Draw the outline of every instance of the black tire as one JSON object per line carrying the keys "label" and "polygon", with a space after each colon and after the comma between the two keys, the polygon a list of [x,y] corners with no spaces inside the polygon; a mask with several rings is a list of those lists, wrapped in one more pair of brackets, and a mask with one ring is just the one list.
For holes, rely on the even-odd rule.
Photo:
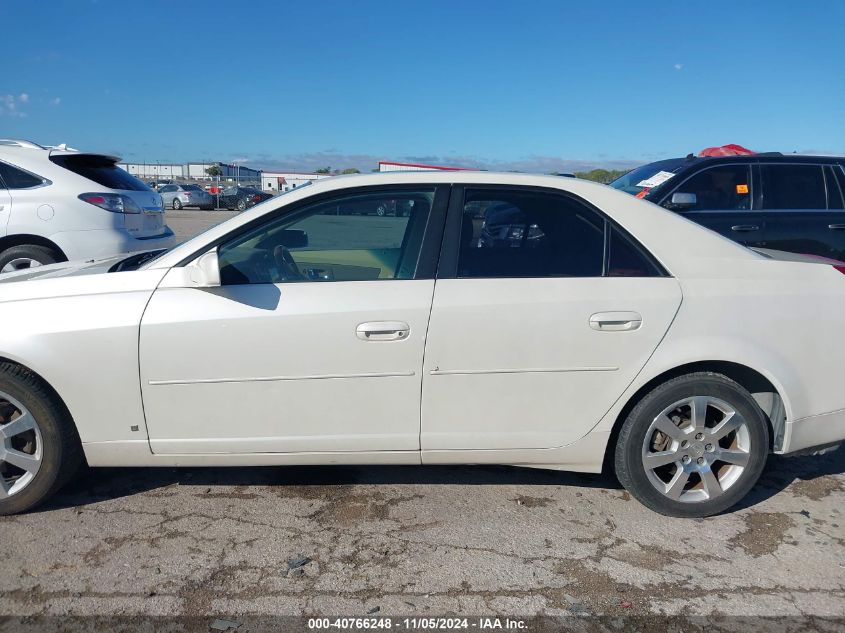
{"label": "black tire", "polygon": [[[42,265],[52,264],[61,261],[63,259],[57,252],[50,248],[38,245],[28,245],[24,244],[8,248],[0,253],[0,271],[7,272],[11,271],[3,269],[10,265],[15,266],[14,270],[22,270],[30,267],[30,265],[23,265],[23,260],[33,260]],[[20,268],[15,265],[16,261],[21,262]]]}
{"label": "black tire", "polygon": [[[621,484],[645,506],[661,514],[676,517],[689,518],[710,516],[727,510],[744,498],[757,482],[764,468],[769,450],[769,426],[764,414],[750,393],[739,384],[720,374],[708,372],[698,372],[674,378],[653,389],[636,404],[622,425],[615,447],[615,473]],[[746,422],[750,444],[747,464],[733,483],[725,490],[711,499],[689,502],[671,499],[653,485],[643,463],[643,446],[651,424],[660,413],[677,402],[694,396],[705,396],[718,399],[731,406]],[[699,478],[699,485],[703,486],[703,481]],[[667,465],[671,469],[677,466]]]}
{"label": "black tire", "polygon": [[237,210],[241,212],[245,211],[247,207],[246,201],[243,199],[239,199],[237,202]]}
{"label": "black tire", "polygon": [[184,207],[183,206],[181,202],[178,198],[174,198],[172,202],[172,208],[175,210],[180,210]]}
{"label": "black tire", "polygon": [[0,363],[0,390],[24,405],[37,422],[42,438],[42,461],[38,471],[30,483],[19,492],[0,500],[0,515],[9,515],[27,511],[42,503],[61,488],[74,474],[83,462],[81,444],[74,425],[67,410],[51,389],[39,378],[22,367],[8,363]]}

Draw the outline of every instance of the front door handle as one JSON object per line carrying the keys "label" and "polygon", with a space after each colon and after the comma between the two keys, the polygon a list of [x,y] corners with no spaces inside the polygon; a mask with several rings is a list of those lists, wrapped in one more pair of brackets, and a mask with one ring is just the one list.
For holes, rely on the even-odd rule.
{"label": "front door handle", "polygon": [[591,328],[598,331],[632,331],[638,329],[642,323],[642,317],[638,312],[621,311],[619,312],[604,312],[592,314],[588,322]]}
{"label": "front door handle", "polygon": [[366,341],[389,341],[402,340],[408,337],[410,331],[410,327],[406,322],[390,321],[377,321],[373,322],[367,322],[359,324],[356,329],[356,334],[359,339]]}
{"label": "front door handle", "polygon": [[759,226],[755,225],[735,225],[730,228],[734,231],[739,232],[746,232],[755,231],[759,230]]}
{"label": "front door handle", "polygon": [[[830,224],[828,228],[831,230],[845,230],[845,224]],[[0,206],[0,210],[2,210],[2,206]]]}

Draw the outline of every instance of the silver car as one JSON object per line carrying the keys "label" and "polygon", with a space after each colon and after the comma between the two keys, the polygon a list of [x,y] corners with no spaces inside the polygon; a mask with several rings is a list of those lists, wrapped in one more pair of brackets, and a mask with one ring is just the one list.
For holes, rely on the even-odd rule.
{"label": "silver car", "polygon": [[195,184],[170,184],[162,186],[159,190],[165,207],[169,207],[176,210],[186,207],[197,207],[207,210],[214,208],[214,202],[213,197],[199,186]]}

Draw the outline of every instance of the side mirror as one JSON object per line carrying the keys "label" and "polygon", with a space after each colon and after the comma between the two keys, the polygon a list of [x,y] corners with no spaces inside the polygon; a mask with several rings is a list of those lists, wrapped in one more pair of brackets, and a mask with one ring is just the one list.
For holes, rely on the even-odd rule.
{"label": "side mirror", "polygon": [[671,202],[671,208],[679,210],[685,210],[697,205],[697,195],[694,193],[685,193],[677,192],[672,195]]}
{"label": "side mirror", "polygon": [[220,272],[217,249],[216,248],[199,257],[193,262],[187,266],[189,278],[193,286],[199,288],[205,288],[218,287],[221,285]]}

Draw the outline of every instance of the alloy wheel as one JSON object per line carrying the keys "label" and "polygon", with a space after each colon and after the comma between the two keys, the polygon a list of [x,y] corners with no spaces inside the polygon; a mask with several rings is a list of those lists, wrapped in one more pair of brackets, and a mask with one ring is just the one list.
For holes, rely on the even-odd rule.
{"label": "alloy wheel", "polygon": [[656,416],[646,432],[642,448],[642,464],[649,481],[661,494],[674,501],[693,503],[711,500],[724,494],[740,479],[751,457],[751,437],[747,421],[727,402],[711,396],[693,396],[673,403]]}
{"label": "alloy wheel", "polygon": [[25,406],[4,392],[0,392],[0,500],[16,494],[28,486],[37,474],[42,464],[43,452],[43,442],[41,432],[36,419]]}
{"label": "alloy wheel", "polygon": [[13,258],[0,269],[0,273],[6,273],[29,269],[41,266],[42,263],[34,259],[26,257]]}

